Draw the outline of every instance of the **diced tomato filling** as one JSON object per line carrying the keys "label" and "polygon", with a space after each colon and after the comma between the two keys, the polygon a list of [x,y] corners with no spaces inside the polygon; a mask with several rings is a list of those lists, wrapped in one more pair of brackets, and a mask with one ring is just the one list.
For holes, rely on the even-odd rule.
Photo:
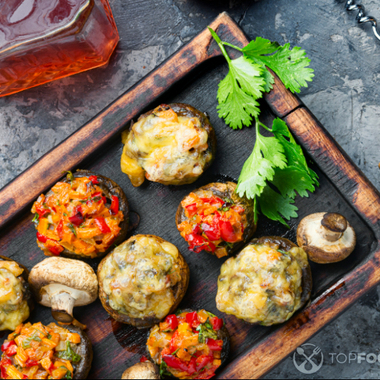
{"label": "diced tomato filling", "polygon": [[99,178],[95,176],[74,178],[71,173],[69,176],[70,182],[59,182],[52,188],[47,197],[42,194],[33,206],[32,212],[39,215],[34,220],[37,226],[37,237],[39,245],[46,255],[59,255],[65,248],[71,252],[90,257],[96,257],[98,252],[104,252],[111,246],[121,231],[120,223],[125,219],[123,213],[120,209],[119,197],[113,196],[111,205],[107,204],[107,200],[99,183]]}
{"label": "diced tomato filling", "polygon": [[[72,378],[74,370],[73,364],[80,362],[81,356],[76,353],[75,345],[81,342],[80,335],[58,326],[54,323],[45,326],[40,323],[26,323],[18,326],[14,332],[10,334],[1,348],[3,352],[2,359],[0,363],[1,379],[24,379],[28,378],[49,379],[55,379]],[[62,346],[62,342],[66,350],[55,351],[57,346]]]}
{"label": "diced tomato filling", "polygon": [[[218,332],[213,327],[212,319],[217,327],[223,326],[223,320],[219,319],[203,310],[196,312],[184,312],[176,316],[169,316],[161,323],[153,328],[150,333],[147,344],[149,352],[152,357],[157,364],[164,362],[168,371],[174,376],[180,379],[207,379],[213,377],[221,364],[221,352],[223,348],[223,340],[218,339]],[[172,331],[167,329],[170,325],[176,328]]]}
{"label": "diced tomato filling", "polygon": [[189,244],[189,249],[194,252],[198,253],[204,250],[212,253],[220,257],[227,256],[227,252],[228,244],[236,243],[243,240],[244,227],[247,222],[243,207],[234,203],[229,199],[223,200],[216,196],[204,197],[198,197],[195,193],[191,193],[181,203],[184,209],[187,219],[178,226],[181,235]]}

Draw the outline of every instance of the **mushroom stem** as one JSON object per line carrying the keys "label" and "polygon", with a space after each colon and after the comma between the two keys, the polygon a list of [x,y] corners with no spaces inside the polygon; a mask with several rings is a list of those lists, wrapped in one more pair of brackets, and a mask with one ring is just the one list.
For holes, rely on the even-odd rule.
{"label": "mushroom stem", "polygon": [[321,222],[322,234],[325,239],[330,242],[334,242],[340,239],[346,230],[348,225],[345,217],[337,213],[326,213],[323,217]]}
{"label": "mushroom stem", "polygon": [[61,322],[66,323],[70,323],[74,320],[73,313],[73,308],[75,303],[75,299],[69,294],[65,292],[60,293],[56,294],[51,298],[52,314],[53,318]]}

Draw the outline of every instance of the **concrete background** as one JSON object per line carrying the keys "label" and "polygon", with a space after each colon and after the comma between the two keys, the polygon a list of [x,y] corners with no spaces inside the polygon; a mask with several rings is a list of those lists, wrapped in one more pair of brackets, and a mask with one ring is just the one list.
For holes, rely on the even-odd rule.
{"label": "concrete background", "polygon": [[[0,188],[4,186],[44,154],[63,140],[203,29],[222,11],[228,11],[251,38],[260,36],[283,43],[288,42],[306,48],[316,75],[312,84],[301,93],[301,98],[377,188],[380,189],[380,147],[379,126],[380,106],[378,89],[380,82],[380,43],[374,39],[369,25],[358,26],[355,21],[355,14],[345,12],[343,1],[329,0],[310,1],[304,0],[217,0],[110,0],[121,37],[118,47],[108,66],[58,81],[5,98],[0,98]],[[320,346],[324,354],[324,366],[314,375],[303,375],[296,370],[291,356],[268,374],[267,378],[377,378],[380,374],[380,363],[354,360],[356,353],[380,354],[380,301],[380,288],[374,290],[308,342]],[[362,0],[370,14],[380,19],[380,6],[376,0]],[[342,353],[351,358],[351,362],[339,364],[333,354]],[[337,360],[344,363],[344,356],[340,355]]]}

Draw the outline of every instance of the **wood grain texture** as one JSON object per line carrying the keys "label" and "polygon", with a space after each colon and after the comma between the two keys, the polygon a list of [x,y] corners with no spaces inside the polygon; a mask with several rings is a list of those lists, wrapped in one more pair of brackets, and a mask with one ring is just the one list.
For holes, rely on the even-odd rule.
{"label": "wood grain texture", "polygon": [[[205,308],[221,316],[215,306],[216,281],[223,261],[209,255],[197,256],[187,251],[186,244],[175,229],[174,216],[180,200],[193,189],[222,178],[236,179],[254,143],[253,130],[232,131],[217,117],[215,96],[217,85],[223,76],[222,70],[210,65],[201,78],[191,77],[184,92],[178,81],[221,54],[206,29],[193,40],[63,143],[45,156],[0,192],[0,251],[30,268],[44,258],[36,244],[35,231],[31,222],[31,214],[25,208],[62,176],[62,171],[80,167],[109,176],[125,189],[132,208],[143,217],[136,233],[152,233],[174,243],[179,247],[190,267],[191,275],[189,291],[180,307]],[[320,177],[321,186],[311,198],[296,199],[300,219],[310,213],[334,209],[348,217],[358,234],[358,244],[354,253],[343,263],[326,266],[311,265],[315,284],[312,297],[312,304],[284,325],[270,328],[248,325],[232,316],[224,316],[232,338],[231,363],[219,374],[219,378],[255,378],[263,375],[373,286],[380,282],[380,252],[376,250],[379,242],[379,194],[297,97],[286,90],[283,84],[275,76],[275,86],[265,99],[273,113],[263,106],[262,121],[269,126],[275,115],[285,118],[294,134],[318,166],[311,165]],[[217,159],[209,170],[193,186],[171,187],[148,183],[140,188],[133,188],[127,177],[120,172],[121,143],[117,138],[127,123],[164,94],[166,102],[183,102],[210,113],[217,134],[218,146]],[[98,301],[84,308],[77,308],[76,317],[89,326],[89,335],[94,346],[94,361],[91,378],[119,377],[126,367],[135,363],[145,351],[146,333],[111,320]],[[224,40],[242,47],[249,42],[244,34],[227,14],[223,14],[211,25]],[[296,219],[290,222],[291,230],[262,217],[255,236],[272,235],[283,236],[295,241]],[[50,311],[38,305],[30,319],[47,323],[51,320]],[[95,269],[99,262],[95,260],[90,263]]]}

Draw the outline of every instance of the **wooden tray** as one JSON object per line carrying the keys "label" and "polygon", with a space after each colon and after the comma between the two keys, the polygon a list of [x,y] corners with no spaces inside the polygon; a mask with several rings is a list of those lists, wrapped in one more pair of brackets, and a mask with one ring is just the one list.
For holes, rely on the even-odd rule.
{"label": "wooden tray", "polygon": [[[176,209],[181,199],[193,189],[220,178],[237,179],[243,164],[253,148],[255,131],[248,128],[234,132],[218,118],[216,111],[216,95],[218,83],[227,72],[227,66],[209,32],[205,30],[107,108],[57,147],[48,153],[0,192],[0,253],[21,262],[30,268],[45,258],[42,252],[37,246],[30,208],[33,201],[62,177],[62,171],[88,168],[113,179],[123,188],[130,202],[131,208],[141,215],[141,223],[134,233],[148,233],[157,235],[177,245],[186,258],[191,270],[191,280],[189,290],[180,307],[204,308],[221,316],[215,305],[217,278],[223,261],[206,254],[197,255],[187,250],[187,245],[176,229],[174,218]],[[353,163],[299,99],[286,90],[277,77],[274,89],[266,97],[261,120],[269,126],[276,115],[284,119],[309,156],[312,168],[319,174],[321,187],[309,198],[297,199],[300,218],[312,212],[337,211],[345,215],[356,230],[359,242],[354,253],[342,263],[324,266],[312,264],[314,287],[311,305],[293,317],[287,324],[269,328],[248,325],[234,317],[223,315],[232,337],[232,351],[229,365],[217,374],[221,378],[255,378],[263,375],[380,281],[380,252],[378,244],[380,235],[380,194]],[[217,134],[218,151],[216,160],[210,169],[193,185],[179,187],[167,186],[147,182],[140,188],[133,188],[128,179],[120,170],[119,162],[122,149],[120,134],[130,120],[161,103],[184,102],[209,113]],[[137,362],[145,350],[146,332],[113,321],[97,301],[90,306],[76,309],[76,317],[88,326],[88,332],[94,347],[94,358],[90,378],[120,378],[125,368]],[[242,47],[249,42],[243,32],[225,12],[210,25],[224,40]],[[261,216],[256,236],[279,235],[295,240],[295,231],[299,220],[292,220],[290,230]],[[52,320],[49,309],[38,305],[31,316],[31,321],[48,323]],[[91,265],[96,268],[99,261],[92,261]]]}

